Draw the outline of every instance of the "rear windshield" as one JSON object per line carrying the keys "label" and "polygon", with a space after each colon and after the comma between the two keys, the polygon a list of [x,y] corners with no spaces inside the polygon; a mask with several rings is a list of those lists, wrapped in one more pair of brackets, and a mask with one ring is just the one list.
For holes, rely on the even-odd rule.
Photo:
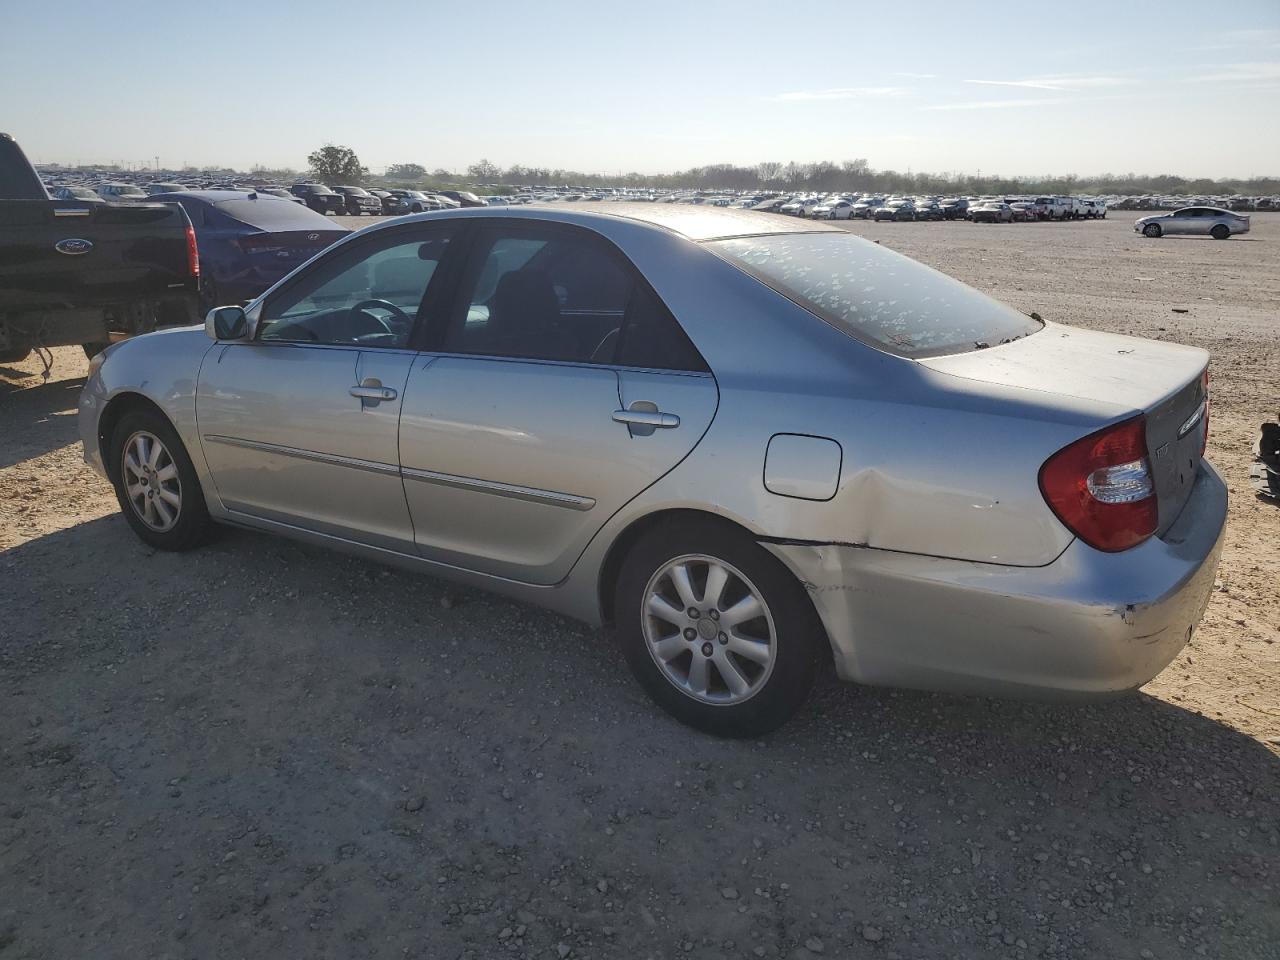
{"label": "rear windshield", "polygon": [[779,234],[707,242],[705,246],[849,335],[900,356],[918,357],[965,352],[1013,340],[1041,330],[1042,324],[935,270],[860,237],[843,232]]}
{"label": "rear windshield", "polygon": [[216,209],[241,222],[264,229],[279,230],[333,229],[332,221],[320,214],[316,213],[297,203],[287,200],[259,195],[258,199],[252,200],[239,198],[215,203]]}

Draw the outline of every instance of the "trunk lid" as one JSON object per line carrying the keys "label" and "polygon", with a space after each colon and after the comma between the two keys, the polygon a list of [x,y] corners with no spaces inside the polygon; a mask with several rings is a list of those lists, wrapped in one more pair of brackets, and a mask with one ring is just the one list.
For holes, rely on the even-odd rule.
{"label": "trunk lid", "polygon": [[1113,408],[1116,413],[1098,427],[1141,413],[1145,414],[1147,447],[1157,495],[1160,535],[1176,520],[1193,488],[1208,426],[1207,394],[1203,380],[1209,357],[1206,351],[1193,347],[1093,331],[1049,323],[1043,331],[1006,344],[969,353],[921,359],[920,364],[947,375],[1099,402]]}
{"label": "trunk lid", "polygon": [[238,239],[238,246],[248,257],[252,266],[286,272],[290,271],[346,235],[346,230],[312,230],[265,232],[247,235]]}

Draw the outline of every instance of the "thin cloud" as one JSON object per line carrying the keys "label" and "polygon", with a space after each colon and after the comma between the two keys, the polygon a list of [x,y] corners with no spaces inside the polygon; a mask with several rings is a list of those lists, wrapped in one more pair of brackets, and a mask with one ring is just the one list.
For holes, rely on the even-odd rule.
{"label": "thin cloud", "polygon": [[1053,91],[1067,91],[1083,89],[1113,87],[1134,83],[1132,79],[1110,76],[1057,76],[1014,80],[966,79],[964,83]]}
{"label": "thin cloud", "polygon": [[915,79],[936,79],[938,75],[931,73],[901,72],[894,72],[893,76]]}
{"label": "thin cloud", "polygon": [[781,93],[768,99],[775,101],[821,101],[871,99],[884,99],[904,96],[909,92],[903,88],[891,86],[878,86],[874,87],[851,87]]}
{"label": "thin cloud", "polygon": [[927,106],[920,109],[935,111],[979,110],[1026,108],[1050,105],[1059,105],[1074,102],[1071,98],[1027,98],[1021,99],[970,101]]}
{"label": "thin cloud", "polygon": [[1256,83],[1271,83],[1280,80],[1280,62],[1256,62],[1229,65],[1212,72],[1189,78],[1191,82]]}
{"label": "thin cloud", "polygon": [[1219,50],[1236,49],[1244,47],[1280,48],[1280,29],[1267,27],[1269,28],[1256,28],[1227,31],[1216,35],[1215,42],[1194,47],[1198,50]]}

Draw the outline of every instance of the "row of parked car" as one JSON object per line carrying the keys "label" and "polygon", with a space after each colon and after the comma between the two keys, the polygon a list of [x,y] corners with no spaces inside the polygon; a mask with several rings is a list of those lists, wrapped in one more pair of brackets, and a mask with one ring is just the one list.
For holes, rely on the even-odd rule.
{"label": "row of parked car", "polygon": [[806,195],[797,197],[772,197],[748,206],[752,209],[817,219],[868,219],[880,221],[965,220],[1002,223],[1105,218],[1108,209],[1103,201],[1071,197],[1006,198],[998,197],[917,197],[833,195]]}
{"label": "row of parked car", "polygon": [[124,182],[72,183],[46,184],[53,199],[87,202],[144,202],[156,196],[208,189],[238,190],[290,200],[322,214],[358,216],[399,215],[468,206],[484,206],[484,202],[471,193],[463,191],[444,191],[437,193],[416,190],[367,188],[351,185],[330,186],[313,182],[301,182],[290,185],[222,183],[204,184],[158,181],[141,185]]}
{"label": "row of parked car", "polygon": [[1169,195],[1116,197],[1109,202],[1110,209],[1127,210],[1175,210],[1193,206],[1206,206],[1238,212],[1267,212],[1280,211],[1280,196],[1259,196],[1247,197],[1241,196]]}

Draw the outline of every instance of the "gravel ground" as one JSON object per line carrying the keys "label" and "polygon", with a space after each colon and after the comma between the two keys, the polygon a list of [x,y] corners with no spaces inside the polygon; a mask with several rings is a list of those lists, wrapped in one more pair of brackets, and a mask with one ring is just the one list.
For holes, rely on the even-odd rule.
{"label": "gravel ground", "polygon": [[1280,216],[1257,215],[1249,239],[1226,242],[1137,239],[1128,220],[1039,225],[855,224],[853,228],[1048,319],[1205,345],[1214,352],[1211,457],[1226,473],[1233,499],[1221,576],[1203,628],[1180,659],[1140,693],[1095,705],[1045,705],[861,689],[823,677],[809,708],[763,742],[720,742],[683,729],[648,704],[603,636],[533,608],[250,532],[228,531],[207,549],[179,557],[145,550],[118,516],[107,486],[80,464],[73,410],[85,363],[77,350],[59,350],[47,384],[33,358],[0,374],[0,958],[495,957],[1280,958],[1280,711],[1276,681],[1280,647],[1280,510],[1252,498],[1245,469],[1258,424],[1280,405],[1274,325],[1280,301]]}

